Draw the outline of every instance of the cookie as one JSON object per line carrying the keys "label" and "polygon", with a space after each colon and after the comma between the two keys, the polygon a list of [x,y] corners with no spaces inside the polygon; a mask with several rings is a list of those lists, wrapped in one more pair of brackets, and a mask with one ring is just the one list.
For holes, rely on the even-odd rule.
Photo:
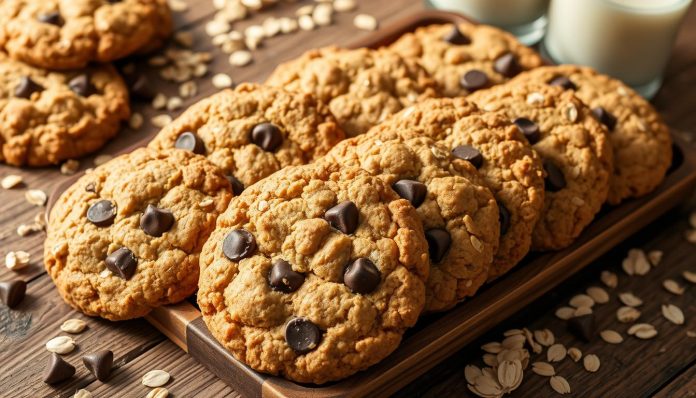
{"label": "cookie", "polygon": [[514,81],[524,84],[528,82],[555,84],[573,90],[576,96],[590,107],[594,116],[607,127],[614,154],[614,167],[607,201],[611,204],[618,204],[624,199],[642,196],[654,190],[663,180],[672,160],[672,143],[669,129],[653,106],[636,92],[618,80],[599,73],[591,68],[571,65],[562,65],[542,68],[518,76]]}
{"label": "cookie", "polygon": [[467,297],[472,296],[487,279],[491,262],[498,246],[499,234],[498,207],[492,194],[485,186],[471,162],[457,157],[447,147],[440,145],[430,138],[414,134],[410,137],[393,134],[378,135],[370,133],[344,141],[335,147],[325,158],[327,162],[360,167],[385,181],[402,197],[410,201],[417,210],[422,222],[429,247],[430,276],[426,285],[426,311],[430,312],[446,310]]}
{"label": "cookie", "polygon": [[199,272],[198,263],[202,247],[215,225],[216,218],[226,207],[231,197],[231,188],[223,173],[203,157],[181,150],[156,151],[144,148],[115,158],[82,177],[60,196],[50,214],[44,250],[45,267],[65,301],[83,313],[112,320],[123,320],[144,316],[155,307],[183,300],[196,291]]}
{"label": "cookie", "polygon": [[389,48],[407,58],[416,58],[439,84],[444,95],[449,97],[464,96],[480,89],[503,83],[520,72],[541,66],[544,62],[538,53],[520,43],[513,35],[491,26],[463,22],[458,25],[451,24],[431,25],[419,28],[412,33],[408,33],[392,44]]}
{"label": "cookie", "polygon": [[330,109],[348,136],[360,135],[392,114],[423,99],[438,96],[437,85],[421,67],[413,60],[403,58],[397,54],[386,50],[372,50],[364,48],[349,50],[331,47],[315,50],[311,50],[296,59],[279,65],[267,80],[266,84],[284,87],[289,90],[310,92],[329,105]]}
{"label": "cookie", "polygon": [[284,167],[309,163],[322,156],[332,147],[344,138],[344,134],[326,105],[310,94],[289,92],[279,88],[250,84],[243,84],[232,90],[225,90],[195,104],[162,130],[148,146],[156,149],[179,148],[188,149],[205,156],[225,171],[232,181],[237,192]]}
{"label": "cookie", "polygon": [[130,113],[127,88],[115,69],[108,65],[95,65],[83,70],[58,72],[39,69],[9,58],[0,52],[0,162],[18,166],[44,166],[58,163],[63,160],[76,158],[98,149],[119,131],[121,121],[128,119]]}
{"label": "cookie", "polygon": [[87,1],[65,0],[6,0],[0,3],[0,47],[15,58],[36,66],[51,69],[62,69],[81,68],[92,62],[110,62],[138,52],[151,50],[161,44],[172,31],[172,19],[166,0],[93,0]]}
{"label": "cookie", "polygon": [[461,98],[428,100],[401,111],[369,132],[385,139],[385,135],[416,136],[426,136],[438,141],[455,155],[469,160],[478,170],[497,200],[500,213],[500,244],[489,270],[488,277],[489,281],[501,276],[513,267],[526,255],[530,248],[532,232],[543,209],[544,197],[544,182],[542,161],[516,126],[501,114],[479,112],[471,102]]}
{"label": "cookie", "polygon": [[257,371],[283,376],[294,381],[319,384],[343,378],[377,363],[396,349],[406,328],[414,325],[422,309],[425,298],[424,282],[428,274],[427,245],[417,213],[407,200],[402,199],[385,183],[360,169],[320,162],[309,165],[288,167],[246,189],[242,195],[234,198],[226,212],[219,217],[216,228],[203,249],[198,302],[208,328],[216,339],[238,359]]}
{"label": "cookie", "polygon": [[475,93],[468,98],[487,111],[500,111],[516,124],[542,158],[545,171],[545,201],[543,213],[533,232],[533,248],[537,250],[556,250],[569,246],[594,217],[606,200],[613,163],[612,151],[606,128],[596,121],[590,109],[569,91],[548,84],[501,85]]}

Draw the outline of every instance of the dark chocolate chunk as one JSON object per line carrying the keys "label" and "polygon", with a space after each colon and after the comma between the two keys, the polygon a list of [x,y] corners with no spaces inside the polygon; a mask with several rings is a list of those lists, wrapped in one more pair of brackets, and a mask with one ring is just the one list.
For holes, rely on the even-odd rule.
{"label": "dark chocolate chunk", "polygon": [[461,145],[456,147],[452,150],[452,154],[456,157],[460,159],[468,161],[478,169],[483,163],[483,157],[481,153],[475,148],[471,146],[467,145]]}
{"label": "dark chocolate chunk", "polygon": [[87,219],[95,225],[100,227],[104,227],[112,225],[115,218],[117,214],[117,209],[114,204],[110,201],[105,199],[94,203],[88,208],[87,213]]}
{"label": "dark chocolate chunk", "polygon": [[129,279],[134,275],[138,262],[132,251],[125,247],[121,247],[106,257],[105,262],[108,269],[115,275],[125,280]]}
{"label": "dark chocolate chunk", "polygon": [[317,348],[322,339],[322,333],[318,326],[311,322],[308,318],[298,317],[290,320],[285,327],[285,339],[287,343],[296,353],[301,355],[309,352]]}
{"label": "dark chocolate chunk", "polygon": [[596,107],[592,109],[592,113],[598,121],[605,125],[609,131],[613,131],[615,127],[617,122],[617,118],[611,113],[602,107]]}
{"label": "dark chocolate chunk", "polygon": [[140,99],[147,100],[152,100],[156,95],[156,90],[152,86],[148,78],[144,74],[140,74],[133,78],[130,87],[130,93],[134,96]]}
{"label": "dark chocolate chunk", "polygon": [[177,139],[175,143],[175,147],[181,149],[190,151],[196,154],[205,154],[206,152],[205,146],[202,140],[195,134],[191,132],[183,132]]}
{"label": "dark chocolate chunk", "polygon": [[443,40],[448,43],[455,45],[466,45],[471,43],[470,38],[462,33],[454,23],[451,30],[443,36]]}
{"label": "dark chocolate chunk", "polygon": [[172,226],[175,220],[171,211],[159,208],[151,204],[149,204],[140,219],[140,227],[148,235],[156,237],[161,237],[163,233],[169,230]]}
{"label": "dark chocolate chunk", "polygon": [[508,230],[510,226],[510,220],[511,216],[509,211],[501,202],[497,202],[499,210],[499,214],[500,234],[501,236],[505,235]]}
{"label": "dark chocolate chunk", "polygon": [[555,192],[560,190],[566,187],[566,181],[563,173],[561,169],[554,163],[550,161],[544,160],[543,165],[547,175],[545,179],[545,189],[550,192]]}
{"label": "dark chocolate chunk", "polygon": [[494,63],[494,70],[504,76],[510,78],[516,76],[521,70],[520,66],[514,53],[508,52],[497,58]]}
{"label": "dark chocolate chunk", "polygon": [[297,272],[293,270],[291,265],[286,260],[278,259],[273,262],[268,278],[269,284],[273,290],[280,291],[284,293],[290,293],[296,291],[303,284],[305,277],[302,273]]}
{"label": "dark chocolate chunk", "polygon": [[427,193],[427,189],[426,185],[418,181],[405,179],[395,182],[392,187],[397,194],[401,197],[408,200],[416,209],[422,204],[426,197]]}
{"label": "dark chocolate chunk", "polygon": [[68,85],[71,90],[77,94],[83,97],[87,97],[95,92],[94,87],[90,81],[89,74],[83,73],[78,75],[69,81]]}
{"label": "dark chocolate chunk", "polygon": [[351,201],[345,201],[333,207],[326,211],[324,218],[329,222],[332,227],[337,229],[346,234],[351,234],[356,230],[359,222],[359,211],[356,205]]}
{"label": "dark chocolate chunk", "polygon": [[261,123],[255,126],[254,126],[251,132],[251,141],[264,150],[268,152],[273,152],[283,143],[283,136],[279,128],[275,125],[271,123]]}
{"label": "dark chocolate chunk", "polygon": [[76,370],[74,366],[71,365],[65,361],[56,353],[52,353],[50,359],[49,364],[44,373],[43,381],[48,384],[56,384],[60,382],[64,381],[70,378],[74,375]]}
{"label": "dark chocolate chunk", "polygon": [[88,354],[83,357],[83,363],[90,373],[91,373],[101,382],[107,381],[110,375],[113,363],[113,352],[109,350],[106,350]]}
{"label": "dark chocolate chunk", "polygon": [[44,87],[39,84],[35,82],[28,76],[22,76],[20,81],[15,90],[15,96],[20,98],[29,99],[33,93],[43,91]]}
{"label": "dark chocolate chunk", "polygon": [[85,186],[85,191],[90,192],[96,192],[96,190],[95,183],[91,182]]}
{"label": "dark chocolate chunk", "polygon": [[447,230],[439,228],[436,228],[425,231],[425,235],[428,245],[428,247],[431,263],[439,263],[445,256],[451,245],[451,236]]}
{"label": "dark chocolate chunk", "polygon": [[346,267],[344,271],[343,280],[344,283],[352,292],[362,294],[368,294],[375,290],[381,281],[381,276],[380,272],[373,262],[366,258],[358,258]]}
{"label": "dark chocolate chunk", "polygon": [[239,195],[245,190],[244,186],[241,181],[236,178],[235,176],[231,175],[227,175],[226,177],[230,183],[233,191],[234,195]]}
{"label": "dark chocolate chunk", "polygon": [[516,118],[513,122],[519,129],[523,134],[529,142],[532,145],[538,142],[541,137],[539,126],[535,123],[529,119],[525,118]]}
{"label": "dark chocolate chunk", "polygon": [[594,314],[589,314],[585,315],[569,318],[567,326],[569,331],[578,338],[587,342],[591,342],[596,334],[596,325],[595,318]]}
{"label": "dark chocolate chunk", "polygon": [[0,300],[6,304],[9,308],[13,308],[17,306],[21,303],[25,296],[26,292],[26,282],[19,280],[14,280],[12,281],[6,281],[0,282]]}
{"label": "dark chocolate chunk", "polygon": [[63,20],[59,12],[57,11],[41,14],[37,16],[37,20],[43,23],[51,24],[53,25],[60,26],[63,24]]}
{"label": "dark chocolate chunk", "polygon": [[460,79],[460,83],[461,87],[471,92],[481,89],[487,86],[489,81],[488,77],[485,72],[478,70],[474,69],[468,71],[462,75]]}
{"label": "dark chocolate chunk", "polygon": [[225,238],[223,242],[223,252],[226,257],[232,261],[239,261],[252,255],[257,247],[254,236],[249,232],[243,229],[238,229],[230,232]]}
{"label": "dark chocolate chunk", "polygon": [[577,87],[568,77],[564,76],[558,76],[551,79],[548,83],[549,85],[554,86],[559,86],[566,90],[575,90],[578,88]]}

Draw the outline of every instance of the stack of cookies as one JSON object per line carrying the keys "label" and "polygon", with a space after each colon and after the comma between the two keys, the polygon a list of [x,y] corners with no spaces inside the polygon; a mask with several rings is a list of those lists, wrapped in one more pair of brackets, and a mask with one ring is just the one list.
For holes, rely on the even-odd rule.
{"label": "stack of cookies", "polygon": [[243,84],[197,103],[166,127],[144,148],[112,160],[86,175],[62,195],[51,214],[45,251],[45,264],[66,302],[85,313],[116,320],[141,316],[157,306],[181,300],[198,289],[198,303],[210,331],[234,356],[254,369],[300,382],[319,384],[344,378],[379,362],[397,348],[405,331],[416,323],[422,313],[447,311],[514,267],[531,251],[558,250],[570,246],[603,206],[647,194],[660,184],[671,162],[670,132],[650,104],[621,82],[580,66],[545,66],[537,54],[500,29],[466,24],[424,26],[380,50],[327,48],[311,51],[275,69],[265,85]]}

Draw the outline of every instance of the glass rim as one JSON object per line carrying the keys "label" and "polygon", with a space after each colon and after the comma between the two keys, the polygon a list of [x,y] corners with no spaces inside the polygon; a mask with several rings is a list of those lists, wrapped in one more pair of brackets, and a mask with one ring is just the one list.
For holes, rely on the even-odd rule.
{"label": "glass rim", "polygon": [[626,11],[640,14],[644,14],[658,12],[666,12],[675,10],[685,5],[689,5],[693,0],[675,0],[673,3],[665,5],[659,5],[652,7],[638,7],[625,4],[619,0],[620,1],[612,0],[599,0],[602,2],[612,7],[622,10]]}

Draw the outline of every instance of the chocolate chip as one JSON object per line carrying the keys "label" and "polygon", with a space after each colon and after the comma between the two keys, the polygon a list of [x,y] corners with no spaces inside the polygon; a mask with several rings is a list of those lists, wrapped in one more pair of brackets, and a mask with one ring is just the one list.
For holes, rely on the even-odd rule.
{"label": "chocolate chip", "polygon": [[60,26],[64,23],[59,12],[57,11],[47,13],[38,15],[37,20],[43,23],[51,24],[53,25]]}
{"label": "chocolate chip", "polygon": [[148,235],[156,237],[161,237],[163,233],[169,230],[172,226],[175,220],[172,212],[164,209],[161,209],[151,204],[149,204],[140,219],[140,227]]}
{"label": "chocolate chip", "polygon": [[539,141],[541,137],[540,130],[538,125],[532,121],[526,118],[516,118],[513,122],[520,130],[529,142],[532,145]]}
{"label": "chocolate chip", "polygon": [[494,63],[494,70],[504,76],[510,78],[516,76],[522,70],[517,60],[516,56],[512,53],[508,52],[497,58]]}
{"label": "chocolate chip", "polygon": [[133,96],[137,97],[144,100],[152,100],[156,94],[156,90],[152,86],[149,79],[143,74],[141,74],[132,79],[130,86],[130,91]]}
{"label": "chocolate chip", "polygon": [[96,188],[95,183],[91,182],[85,186],[85,191],[88,192],[92,192],[92,193],[96,192]]}
{"label": "chocolate chip", "polygon": [[11,281],[6,281],[0,282],[0,298],[9,308],[13,308],[17,306],[21,303],[25,296],[26,292],[26,282],[19,280],[15,280]]}
{"label": "chocolate chip", "polygon": [[275,125],[271,123],[260,123],[253,127],[250,136],[251,142],[262,148],[264,151],[273,152],[283,143],[283,137],[279,128]]}
{"label": "chocolate chip", "polygon": [[484,88],[488,83],[489,80],[487,75],[482,71],[474,69],[475,70],[470,70],[463,74],[460,80],[460,85],[465,89],[471,92]]}
{"label": "chocolate chip", "polygon": [[77,94],[83,97],[87,97],[94,93],[94,86],[91,84],[89,76],[85,73],[84,73],[75,77],[69,81],[68,85],[71,90]]}
{"label": "chocolate chip", "polygon": [[127,280],[131,278],[135,272],[137,265],[137,260],[132,251],[125,247],[121,247],[106,257],[105,262],[108,269],[114,274],[125,280]]}
{"label": "chocolate chip", "polygon": [[483,156],[478,150],[471,146],[467,145],[461,145],[456,147],[452,150],[452,154],[457,158],[468,161],[478,169],[483,163]]}
{"label": "chocolate chip", "polygon": [[426,185],[418,181],[405,179],[395,182],[392,187],[397,194],[401,197],[408,200],[415,208],[419,207],[423,202],[427,194],[427,189]]}
{"label": "chocolate chip", "polygon": [[592,109],[592,113],[596,119],[607,127],[609,131],[613,131],[615,127],[617,122],[617,118],[612,114],[602,107],[596,107]]}
{"label": "chocolate chip", "polygon": [[206,154],[205,146],[202,140],[195,134],[191,132],[183,132],[177,139],[175,143],[176,148],[190,151],[196,154]]}
{"label": "chocolate chip", "polygon": [[291,265],[286,260],[278,259],[273,262],[268,278],[269,284],[273,290],[280,291],[284,293],[290,293],[296,291],[303,284],[305,277],[302,273],[297,272],[293,270]]}
{"label": "chocolate chip", "polygon": [[226,257],[232,261],[239,261],[252,255],[257,248],[254,236],[244,229],[238,229],[230,232],[225,238],[223,242],[223,252]]}
{"label": "chocolate chip", "polygon": [[113,352],[109,350],[106,350],[88,354],[83,357],[83,363],[90,373],[92,373],[98,380],[103,382],[109,379],[113,363]]}
{"label": "chocolate chip", "polygon": [[359,211],[356,205],[351,201],[345,201],[326,211],[324,218],[329,222],[332,227],[337,229],[346,234],[352,234],[357,228],[359,221]]}
{"label": "chocolate chip", "polygon": [[74,375],[76,370],[74,366],[71,365],[65,361],[56,353],[52,353],[49,364],[44,373],[43,381],[48,384],[55,384],[66,380],[70,378]]}
{"label": "chocolate chip", "polygon": [[554,86],[559,86],[567,90],[576,90],[577,86],[567,77],[563,76],[557,76],[548,82],[549,85]]}
{"label": "chocolate chip", "polygon": [[298,317],[290,320],[285,327],[285,339],[287,343],[296,353],[301,355],[309,352],[317,348],[322,339],[322,333],[318,326],[311,322],[308,318]]}
{"label": "chocolate chip", "polygon": [[569,318],[567,326],[569,331],[578,338],[587,342],[591,342],[596,334],[596,324],[594,314],[589,314],[571,318]]}
{"label": "chocolate chip", "polygon": [[545,160],[543,163],[544,168],[546,171],[547,175],[545,179],[545,187],[547,191],[552,192],[556,192],[566,187],[566,181],[564,175],[561,169],[554,163],[550,161]]}
{"label": "chocolate chip", "polygon": [[498,202],[499,213],[500,235],[505,235],[508,230],[510,226],[510,212],[502,203]]}
{"label": "chocolate chip", "polygon": [[438,228],[426,230],[425,235],[427,241],[430,258],[432,263],[438,263],[442,260],[449,249],[451,244],[451,238],[449,232],[444,229]]}
{"label": "chocolate chip", "polygon": [[231,175],[227,175],[226,177],[230,183],[232,188],[233,193],[236,195],[240,195],[244,190],[244,186],[242,182],[238,180],[235,176]]}
{"label": "chocolate chip", "polygon": [[471,43],[470,38],[465,35],[460,31],[456,25],[452,25],[452,29],[448,33],[443,36],[443,40],[451,44],[458,45],[466,45]]}
{"label": "chocolate chip", "polygon": [[107,200],[101,200],[94,203],[88,208],[87,213],[87,219],[91,222],[97,226],[102,227],[110,226],[113,222],[117,214],[117,209],[111,201]]}
{"label": "chocolate chip", "polygon": [[15,90],[15,96],[20,98],[29,99],[33,93],[43,91],[44,87],[35,82],[28,76],[22,76],[19,83]]}
{"label": "chocolate chip", "polygon": [[343,280],[344,283],[352,292],[360,294],[368,294],[375,290],[381,281],[381,276],[380,272],[373,262],[366,258],[359,258],[347,266],[344,271]]}

